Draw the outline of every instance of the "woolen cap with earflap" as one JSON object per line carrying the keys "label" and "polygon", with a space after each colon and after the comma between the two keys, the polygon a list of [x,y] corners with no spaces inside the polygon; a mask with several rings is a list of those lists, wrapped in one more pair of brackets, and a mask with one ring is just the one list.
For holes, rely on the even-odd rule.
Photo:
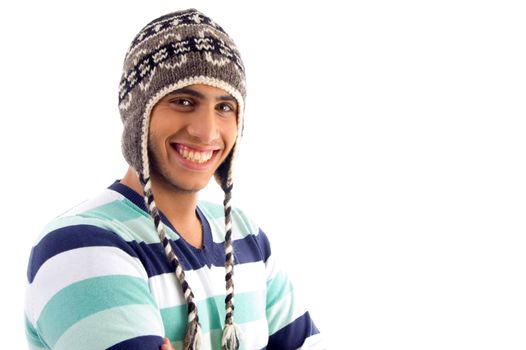
{"label": "woolen cap with earflap", "polygon": [[185,278],[185,274],[166,236],[164,227],[152,193],[148,152],[148,140],[150,115],[155,104],[172,91],[194,84],[203,84],[222,89],[234,97],[238,104],[238,134],[236,142],[231,152],[215,173],[215,177],[225,194],[224,206],[225,212],[225,245],[226,293],[225,304],[226,314],[222,342],[222,349],[237,349],[239,345],[239,332],[233,321],[233,272],[234,260],[232,240],[232,224],[231,219],[232,163],[243,127],[244,100],[246,96],[244,67],[239,53],[233,41],[223,29],[208,17],[193,8],[168,14],[154,20],[144,27],[134,39],[126,55],[119,90],[119,108],[124,127],[122,139],[122,150],[126,160],[137,172],[143,186],[146,204],[166,253],[168,260],[174,265],[176,277],[180,283],[188,308],[188,325],[183,349],[198,349],[200,345],[200,328],[198,314],[192,291]]}

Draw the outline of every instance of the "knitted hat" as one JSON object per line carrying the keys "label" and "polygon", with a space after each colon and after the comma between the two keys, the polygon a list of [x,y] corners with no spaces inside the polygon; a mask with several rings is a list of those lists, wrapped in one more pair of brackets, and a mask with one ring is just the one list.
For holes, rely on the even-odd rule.
{"label": "knitted hat", "polygon": [[225,240],[226,297],[225,302],[226,313],[222,344],[223,349],[237,349],[239,345],[239,336],[237,327],[233,324],[233,269],[234,261],[232,239],[231,206],[230,202],[233,183],[231,173],[233,160],[243,125],[244,100],[246,95],[244,67],[237,49],[233,41],[223,29],[209,18],[194,9],[188,9],[163,16],[154,20],[144,27],[134,39],[125,57],[123,72],[119,88],[119,108],[124,127],[122,139],[122,149],[125,159],[137,172],[143,187],[146,205],[153,220],[168,259],[175,266],[175,272],[188,306],[188,323],[183,349],[198,349],[200,342],[200,328],[197,308],[191,288],[185,279],[185,274],[168,240],[152,193],[148,152],[148,140],[150,116],[153,107],[168,93],[192,84],[203,84],[222,89],[234,97],[238,104],[237,124],[238,128],[238,138],[231,152],[215,173],[216,180],[224,191],[224,204],[226,233]]}

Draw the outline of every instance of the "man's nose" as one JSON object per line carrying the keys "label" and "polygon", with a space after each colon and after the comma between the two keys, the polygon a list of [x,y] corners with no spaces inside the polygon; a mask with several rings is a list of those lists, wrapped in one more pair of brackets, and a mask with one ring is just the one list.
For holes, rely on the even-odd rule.
{"label": "man's nose", "polygon": [[210,144],[219,138],[219,131],[218,129],[216,112],[214,108],[210,106],[202,106],[192,118],[188,127],[188,131],[190,135],[198,139],[204,144]]}

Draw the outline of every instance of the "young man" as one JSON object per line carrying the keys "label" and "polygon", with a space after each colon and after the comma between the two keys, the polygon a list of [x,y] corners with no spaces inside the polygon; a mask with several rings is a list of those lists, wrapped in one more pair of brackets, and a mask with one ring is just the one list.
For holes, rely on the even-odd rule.
{"label": "young man", "polygon": [[[98,196],[72,209],[49,224],[33,248],[29,264],[26,310],[26,328],[31,349],[133,349],[150,350],[167,349],[172,345],[177,349],[321,349],[319,334],[308,313],[296,300],[287,276],[276,263],[266,235],[240,211],[231,207],[232,165],[243,126],[245,91],[244,67],[237,48],[223,29],[203,14],[193,9],[169,14],[152,21],[134,39],[126,55],[119,93],[119,106],[124,128],[122,140],[123,154],[130,166],[125,176]],[[198,191],[205,187],[213,175],[225,193],[223,206],[198,200]],[[234,299],[234,269],[236,293]]]}

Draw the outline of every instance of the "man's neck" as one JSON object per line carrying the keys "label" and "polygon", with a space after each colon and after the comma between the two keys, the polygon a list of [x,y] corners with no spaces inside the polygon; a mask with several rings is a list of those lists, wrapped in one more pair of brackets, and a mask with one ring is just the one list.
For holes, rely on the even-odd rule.
{"label": "man's neck", "polygon": [[[157,207],[166,217],[184,239],[190,244],[197,248],[201,248],[203,243],[201,224],[197,216],[196,211],[198,196],[197,192],[186,192],[170,190],[161,184],[152,180],[152,189]],[[125,175],[120,182],[129,187],[142,196],[145,194],[136,172],[130,167]]]}

